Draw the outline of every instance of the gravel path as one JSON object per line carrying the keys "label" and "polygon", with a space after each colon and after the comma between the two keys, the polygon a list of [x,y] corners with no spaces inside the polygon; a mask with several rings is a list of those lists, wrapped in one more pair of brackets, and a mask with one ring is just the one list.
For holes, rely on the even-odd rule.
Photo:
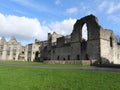
{"label": "gravel path", "polygon": [[32,68],[40,68],[53,69],[57,69],[70,70],[83,70],[96,71],[105,71],[116,72],[120,72],[120,68],[112,68],[100,67],[96,67],[92,66],[88,67],[74,67],[70,66],[72,67],[68,66],[49,66],[45,65],[37,66],[31,65],[27,65],[13,64],[0,64],[0,66],[6,66],[19,67]]}

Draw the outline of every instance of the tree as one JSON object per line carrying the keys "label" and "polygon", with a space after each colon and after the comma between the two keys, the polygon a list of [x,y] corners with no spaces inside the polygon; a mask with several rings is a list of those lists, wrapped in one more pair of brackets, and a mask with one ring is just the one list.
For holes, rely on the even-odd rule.
{"label": "tree", "polygon": [[116,35],[116,40],[119,45],[120,45],[120,35]]}

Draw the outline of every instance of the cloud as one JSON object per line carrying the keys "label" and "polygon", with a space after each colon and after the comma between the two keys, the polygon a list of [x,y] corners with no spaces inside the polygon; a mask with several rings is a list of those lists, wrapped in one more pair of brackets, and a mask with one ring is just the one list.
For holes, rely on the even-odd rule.
{"label": "cloud", "polygon": [[[6,15],[6,16],[2,14],[0,14],[0,21],[1,19],[0,26],[0,36],[6,36],[6,37],[10,36],[14,36],[19,39],[22,40],[27,40],[35,38],[42,39],[42,40],[47,37],[46,34],[46,33],[48,30],[48,29],[44,27],[46,26],[42,26],[39,21],[35,18],[22,17],[11,15]],[[43,36],[40,36],[41,35]]]}
{"label": "cloud", "polygon": [[[60,22],[55,22],[51,24],[50,24],[49,28],[51,28],[51,30],[57,32],[59,34],[66,35],[70,35],[72,33],[74,24],[75,24],[76,20],[77,19],[73,19],[69,18],[71,19],[66,19]],[[87,40],[88,39],[87,30],[87,26],[85,23],[82,28],[82,38],[86,39]]]}
{"label": "cloud", "polygon": [[106,11],[106,14],[113,14],[113,13],[118,11],[119,9],[120,11],[120,3],[111,1],[112,2],[108,1],[105,1],[101,2],[101,3],[98,7],[99,10],[101,11],[105,10],[103,11]]}
{"label": "cloud", "polygon": [[51,28],[51,30],[63,35],[68,35],[72,32],[73,28],[74,23],[75,25],[76,19],[73,19],[69,18],[71,19],[66,19],[60,22],[54,22],[49,25],[49,28]]}
{"label": "cloud", "polygon": [[31,7],[36,8],[36,5],[29,0],[12,0],[10,1],[15,2],[21,5]]}
{"label": "cloud", "polygon": [[107,17],[109,18],[108,19],[113,21],[113,23],[118,24],[119,24],[120,20],[119,16],[120,18],[120,15],[111,15]]}
{"label": "cloud", "polygon": [[120,10],[120,3],[116,4],[114,3],[110,3],[109,6],[109,8],[107,12],[109,14],[111,14],[119,10]]}
{"label": "cloud", "polygon": [[78,12],[78,9],[75,7],[71,8],[70,8],[65,11],[70,14],[74,14]]}
{"label": "cloud", "polygon": [[60,0],[56,0],[55,3],[57,5],[61,4],[61,1]]}
{"label": "cloud", "polygon": [[[70,35],[72,33],[74,24],[75,24],[76,20],[77,19],[73,19],[69,18],[71,19],[66,19],[60,22],[55,22],[51,24],[50,23],[49,29],[50,27],[52,31],[54,31],[59,34],[66,35]],[[82,28],[82,37],[87,40],[87,27],[85,23]]]}
{"label": "cloud", "polygon": [[0,36],[4,36],[8,38],[11,36],[15,36],[18,40],[23,41],[27,40],[26,41],[37,39],[42,40],[46,40],[47,38],[48,31],[49,32],[54,32],[64,35],[68,35],[72,32],[74,23],[76,22],[76,19],[66,19],[62,21],[59,21],[58,23],[58,21],[47,24],[46,23],[42,23],[37,19],[35,18],[21,17],[13,15],[4,15],[0,13],[0,21],[1,19],[0,26]]}
{"label": "cloud", "polygon": [[[53,12],[50,8],[43,4],[39,2],[38,3],[33,0],[10,0],[11,2],[16,3],[19,5],[32,9],[36,10],[34,11],[44,12],[53,13]],[[22,12],[21,10],[20,12]]]}
{"label": "cloud", "polygon": [[99,10],[101,11],[105,9],[108,3],[109,2],[103,1],[98,7]]}

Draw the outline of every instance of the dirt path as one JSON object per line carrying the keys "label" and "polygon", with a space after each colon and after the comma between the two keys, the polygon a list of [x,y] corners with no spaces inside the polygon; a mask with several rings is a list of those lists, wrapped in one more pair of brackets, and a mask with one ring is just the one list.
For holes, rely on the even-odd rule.
{"label": "dirt path", "polygon": [[92,66],[88,67],[74,67],[70,66],[72,67],[68,66],[70,67],[66,66],[51,66],[45,65],[37,66],[31,65],[27,65],[13,64],[0,64],[0,66],[5,66],[18,67],[31,68],[42,68],[46,69],[44,68],[49,69],[57,69],[70,70],[83,70],[96,71],[105,71],[116,72],[120,72],[120,68],[111,68],[97,67]]}

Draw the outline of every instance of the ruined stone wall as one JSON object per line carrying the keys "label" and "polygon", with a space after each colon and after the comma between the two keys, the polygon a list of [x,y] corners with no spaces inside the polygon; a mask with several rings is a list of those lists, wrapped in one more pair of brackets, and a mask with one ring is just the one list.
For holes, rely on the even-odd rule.
{"label": "ruined stone wall", "polygon": [[60,47],[54,48],[51,52],[51,60],[67,60],[72,57],[70,56],[71,54],[71,47],[67,46],[63,46],[65,47]]}
{"label": "ruined stone wall", "polygon": [[120,64],[120,45],[117,45],[117,51],[116,49],[117,53],[117,57],[116,55],[117,59],[116,63],[119,64]]}
{"label": "ruined stone wall", "polygon": [[[55,38],[54,43],[57,43],[53,45],[52,43],[51,47],[49,51],[51,51],[50,56],[51,54],[51,60],[67,60],[71,58],[70,54],[71,55],[70,39],[70,37],[68,36],[63,36],[56,33],[54,33],[53,32],[52,37],[54,36],[54,40]],[[53,44],[52,40],[51,41]]]}
{"label": "ruined stone wall", "polygon": [[[25,54],[26,55],[25,58],[27,61],[34,61],[36,48],[35,42],[34,44],[30,44],[26,45],[26,49]],[[38,48],[38,50],[39,50],[39,49]]]}
{"label": "ruined stone wall", "polygon": [[100,58],[100,41],[98,40],[91,40],[93,41],[89,41],[88,40],[87,45],[89,45],[87,48],[87,53],[90,60],[99,60]]}
{"label": "ruined stone wall", "polygon": [[26,45],[25,48],[25,61],[28,61],[28,45]]}
{"label": "ruined stone wall", "polygon": [[77,59],[74,57],[78,55],[76,54],[80,55],[80,59],[86,58],[84,57],[83,56],[81,50],[82,49],[81,45],[82,41],[82,28],[85,23],[86,23],[88,31],[88,37],[86,51],[86,55],[84,51],[84,56],[86,56],[87,54],[88,59],[93,60],[99,60],[100,58],[100,38],[99,40],[100,36],[100,26],[97,21],[97,18],[95,16],[91,15],[84,17],[79,20],[78,19],[74,26],[73,31],[71,35],[71,44],[72,42],[71,46],[73,49],[71,54],[73,58],[73,59]]}
{"label": "ruined stone wall", "polygon": [[100,42],[101,51],[100,49],[101,54],[101,58],[103,63],[115,63],[114,60],[116,59],[113,59],[117,56],[115,54],[116,50],[116,46],[117,48],[114,35],[112,31],[110,30],[105,30],[101,29],[101,33]]}
{"label": "ruined stone wall", "polygon": [[55,32],[51,33],[53,34],[49,33],[48,34],[48,44],[49,46],[53,46],[56,45],[57,41],[57,38],[62,37],[62,35],[58,34]]}
{"label": "ruined stone wall", "polygon": [[40,45],[35,43],[33,44],[32,45],[32,50],[31,57],[31,61],[35,61],[35,58],[36,54],[39,50]]}
{"label": "ruined stone wall", "polygon": [[[22,51],[22,45],[18,42],[16,40],[13,36],[10,41],[9,41],[7,45],[7,49],[6,50],[11,52],[9,53],[11,54],[7,54],[9,52],[6,52],[6,54],[8,56],[6,56],[8,60],[12,60],[16,61],[20,60],[18,59],[19,55]],[[9,49],[10,50],[8,50],[8,49]]]}
{"label": "ruined stone wall", "polygon": [[18,61],[19,59],[18,60],[19,55],[22,51],[22,45],[18,42],[17,41],[14,37],[11,37],[10,41],[7,42],[3,36],[0,41],[0,60],[11,60]]}
{"label": "ruined stone wall", "polygon": [[25,53],[26,49],[26,46],[22,46],[21,51],[18,55],[18,60],[21,61],[27,61],[26,56],[26,51]]}
{"label": "ruined stone wall", "polygon": [[65,37],[63,36],[64,37],[57,38],[57,42],[56,46],[59,47],[60,47],[64,46],[65,42]]}
{"label": "ruined stone wall", "polygon": [[79,42],[75,42],[77,43],[72,42],[71,45],[71,60],[77,60],[75,59],[80,60],[81,58],[81,43]]}
{"label": "ruined stone wall", "polygon": [[[69,56],[70,61],[71,60],[86,60],[84,59],[91,60],[96,60],[96,63],[112,63],[116,64],[120,63],[120,45],[117,45],[114,34],[112,30],[103,29],[98,23],[97,17],[96,17],[93,15],[88,15],[76,21],[76,23],[74,25],[73,31],[70,36],[70,38],[66,39],[64,35],[63,37],[62,35],[57,37],[57,33],[49,34],[48,43],[50,40],[50,44],[48,44],[49,49],[51,53],[50,56],[51,56],[51,60],[67,60]],[[88,37],[87,41],[83,42],[82,36],[82,28],[85,23],[87,27],[87,37]],[[54,46],[53,43],[56,43]],[[50,38],[51,37],[53,38]]]}
{"label": "ruined stone wall", "polygon": [[[51,59],[61,59],[61,60],[65,59],[69,56],[71,60],[77,60],[75,59],[80,60],[86,59],[95,60],[99,60],[100,58],[100,27],[101,29],[100,25],[99,25],[96,17],[92,15],[91,15],[84,17],[79,20],[78,19],[74,25],[73,32],[71,34],[70,38],[71,38],[69,42],[70,45],[68,46],[63,46],[65,45],[65,41],[66,41],[65,37],[59,37],[56,39],[57,44],[51,49]],[[85,23],[86,23],[88,30],[88,40],[84,43],[83,44],[82,35],[82,28]],[[54,32],[53,36],[55,34]]]}

